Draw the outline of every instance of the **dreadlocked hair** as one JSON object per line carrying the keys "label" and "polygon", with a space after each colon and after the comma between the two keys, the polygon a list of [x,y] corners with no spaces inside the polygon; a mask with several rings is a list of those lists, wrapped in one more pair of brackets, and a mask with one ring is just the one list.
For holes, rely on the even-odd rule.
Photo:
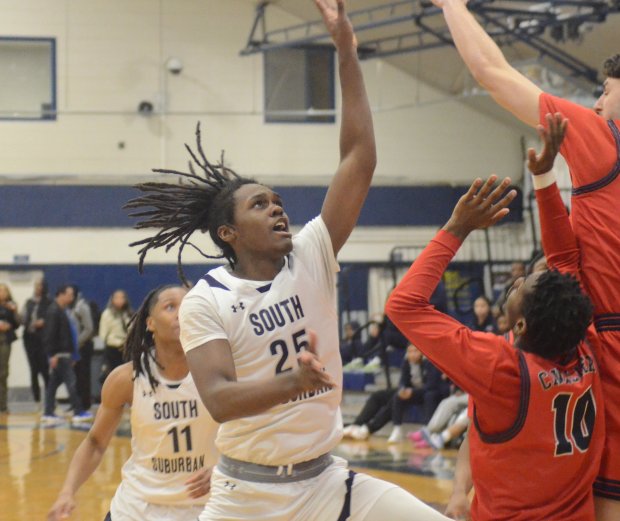
{"label": "dreadlocked hair", "polygon": [[569,274],[562,274],[556,270],[549,270],[539,276],[532,291],[524,297],[523,306],[523,313],[527,326],[524,336],[523,348],[546,359],[556,359],[573,351],[585,337],[587,328],[592,319],[593,307],[589,298],[583,292],[577,279]]}
{"label": "dreadlocked hair", "polygon": [[[253,179],[241,177],[225,165],[223,151],[219,163],[209,163],[202,148],[200,125],[199,121],[196,128],[196,153],[186,143],[185,147],[190,156],[189,173],[165,169],[153,169],[153,172],[178,176],[178,183],[149,182],[134,185],[145,194],[127,202],[123,208],[140,211],[129,213],[130,217],[143,218],[134,225],[135,229],[158,228],[158,232],[150,237],[131,243],[130,246],[139,246],[139,273],[143,272],[144,261],[148,251],[162,247],[168,251],[178,243],[177,272],[184,285],[189,285],[182,268],[182,253],[186,245],[190,245],[204,257],[210,259],[220,259],[225,258],[233,268],[236,261],[235,252],[229,244],[220,239],[217,233],[219,226],[234,223],[234,192],[243,185],[257,183]],[[221,255],[212,256],[203,252],[188,240],[197,229],[203,232],[208,231],[212,240],[221,250]],[[200,170],[197,174],[195,167]]]}
{"label": "dreadlocked hair", "polygon": [[620,54],[617,54],[608,58],[607,58],[603,64],[603,71],[606,77],[616,78],[620,78]]}
{"label": "dreadlocked hair", "polygon": [[163,369],[155,357],[153,348],[154,344],[153,334],[147,329],[147,320],[158,300],[160,294],[167,289],[179,287],[176,285],[166,285],[155,288],[149,292],[140,306],[129,322],[127,337],[124,346],[124,360],[128,362],[131,360],[135,377],[141,374],[146,375],[153,392],[160,383],[153,375],[151,369],[151,363],[154,363],[158,368]]}

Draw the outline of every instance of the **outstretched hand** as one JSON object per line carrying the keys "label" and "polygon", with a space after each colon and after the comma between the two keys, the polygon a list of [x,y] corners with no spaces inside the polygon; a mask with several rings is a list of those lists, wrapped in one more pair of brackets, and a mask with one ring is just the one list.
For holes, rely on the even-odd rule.
{"label": "outstretched hand", "polygon": [[529,148],[527,153],[528,157],[528,169],[535,175],[540,175],[549,172],[552,168],[567,130],[568,120],[559,113],[553,114],[546,114],[547,128],[546,130],[543,125],[537,125],[537,131],[544,145],[541,152],[538,156],[533,148]]}
{"label": "outstretched hand", "polygon": [[318,390],[324,388],[332,388],[336,387],[336,383],[326,371],[324,366],[318,356],[316,349],[316,335],[314,331],[308,330],[309,340],[300,353],[297,358],[299,366],[296,370],[297,385],[301,392]]}
{"label": "outstretched hand", "polygon": [[443,229],[464,240],[473,230],[486,228],[496,223],[506,216],[509,212],[508,206],[517,195],[515,189],[504,194],[511,182],[510,178],[505,178],[497,187],[493,188],[498,176],[492,175],[484,182],[479,178],[474,181],[467,192],[458,201],[450,218]]}
{"label": "outstretched hand", "polygon": [[357,40],[351,23],[345,11],[345,4],[344,0],[314,0],[321,14],[325,25],[332,38],[337,50],[349,48],[357,48]]}

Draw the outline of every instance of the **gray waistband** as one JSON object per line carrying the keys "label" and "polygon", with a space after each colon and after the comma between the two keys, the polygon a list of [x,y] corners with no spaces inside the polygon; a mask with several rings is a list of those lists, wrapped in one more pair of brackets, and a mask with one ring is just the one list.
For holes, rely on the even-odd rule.
{"label": "gray waistband", "polygon": [[326,453],[314,459],[295,464],[276,466],[263,465],[241,461],[222,455],[221,456],[217,465],[218,470],[229,477],[252,482],[271,483],[287,483],[300,481],[312,478],[317,476],[334,461],[330,453]]}

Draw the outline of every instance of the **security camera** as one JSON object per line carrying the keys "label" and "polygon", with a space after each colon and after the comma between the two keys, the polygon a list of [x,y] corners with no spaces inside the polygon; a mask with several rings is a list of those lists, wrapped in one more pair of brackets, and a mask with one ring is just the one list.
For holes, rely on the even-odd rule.
{"label": "security camera", "polygon": [[167,60],[166,65],[167,70],[171,73],[175,75],[177,75],[181,73],[183,68],[183,64],[181,60],[177,58],[173,57],[172,57]]}

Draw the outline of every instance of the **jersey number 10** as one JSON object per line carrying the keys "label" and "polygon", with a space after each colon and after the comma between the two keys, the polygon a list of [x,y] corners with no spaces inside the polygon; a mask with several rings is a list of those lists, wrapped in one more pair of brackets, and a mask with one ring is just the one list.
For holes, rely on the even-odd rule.
{"label": "jersey number 10", "polygon": [[[576,399],[570,415],[571,403],[574,397],[573,393],[558,393],[553,400],[553,407],[555,418],[555,436],[556,442],[555,455],[560,456],[572,454],[575,446],[581,452],[588,451],[593,432],[596,416],[596,404],[590,387],[586,392]],[[570,419],[570,423],[568,426],[570,430],[568,436],[566,427]]]}

